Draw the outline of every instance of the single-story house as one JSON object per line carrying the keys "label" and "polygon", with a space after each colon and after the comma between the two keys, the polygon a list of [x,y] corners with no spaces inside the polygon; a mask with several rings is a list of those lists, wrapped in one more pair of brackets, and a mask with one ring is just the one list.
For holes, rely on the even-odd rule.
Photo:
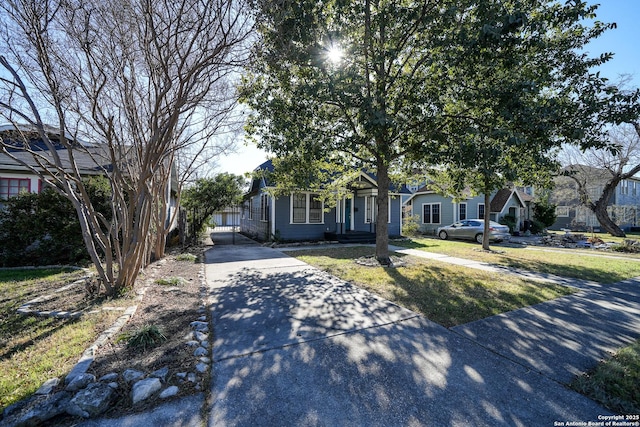
{"label": "single-story house", "polygon": [[[486,208],[483,194],[473,196],[468,192],[462,200],[456,201],[451,197],[440,195],[433,187],[426,185],[414,192],[406,203],[410,215],[417,216],[420,229],[422,233],[435,235],[437,228],[443,226],[466,219],[480,219],[484,218]],[[507,215],[513,216],[516,220],[517,231],[524,227],[524,221],[531,219],[530,206],[533,197],[516,189],[501,189],[490,196],[490,220],[498,222]]]}
{"label": "single-story house", "polygon": [[[378,193],[376,176],[370,173],[362,172],[352,181],[347,184],[348,195],[337,201],[336,206],[330,208],[324,205],[322,201],[316,198],[317,193],[310,189],[302,189],[285,196],[276,197],[269,194],[269,189],[276,185],[268,173],[273,171],[273,163],[269,160],[258,167],[255,171],[262,171],[258,178],[253,179],[242,208],[241,231],[261,240],[310,241],[329,239],[347,240],[357,235],[368,235],[370,239],[375,236],[377,212],[376,198]],[[402,212],[401,195],[410,193],[404,186],[400,188],[391,188],[389,192],[389,217],[388,232],[390,236],[401,236]]]}
{"label": "single-story house", "polygon": [[[33,151],[42,155],[43,159],[49,158],[51,153],[36,131],[24,126],[19,133],[13,125],[0,125],[0,136],[4,148],[11,156],[0,150],[0,208],[3,201],[24,191],[35,193],[40,193],[43,188],[43,183],[40,177],[31,168],[37,171],[42,170],[30,153],[21,148],[26,142]],[[77,141],[78,149],[73,151],[74,160],[79,173],[83,177],[108,175],[112,170],[111,161],[105,146],[100,144]],[[177,219],[175,213],[177,208],[177,194],[178,182],[176,170],[172,167],[170,181],[167,186],[166,226],[173,230],[177,225]],[[66,170],[72,170],[67,149],[60,141],[59,131],[52,128],[47,131],[50,140],[61,159],[62,168]],[[169,227],[171,219],[174,220]]]}

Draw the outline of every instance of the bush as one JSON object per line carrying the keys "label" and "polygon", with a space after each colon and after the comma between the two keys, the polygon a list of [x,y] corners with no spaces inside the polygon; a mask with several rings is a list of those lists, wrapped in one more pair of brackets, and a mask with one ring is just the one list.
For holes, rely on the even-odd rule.
{"label": "bush", "polygon": [[538,234],[542,232],[546,228],[545,224],[540,221],[536,219],[534,219],[530,221],[530,230],[532,234]]}
{"label": "bush", "polygon": [[[76,211],[70,201],[51,188],[45,188],[40,194],[22,193],[3,202],[3,206],[0,210],[0,239],[3,243],[0,247],[0,267],[10,267],[32,265],[74,264],[89,261]],[[108,180],[94,177],[87,181],[87,188],[95,208],[107,218],[111,217],[110,199],[108,191]]]}
{"label": "bush", "polygon": [[419,223],[420,219],[420,215],[413,215],[404,219],[402,230],[403,234],[406,236],[414,237],[420,235],[420,225]]}
{"label": "bush", "polygon": [[515,231],[516,225],[516,220],[515,216],[511,215],[506,215],[501,218],[500,217],[499,223],[503,225],[505,225],[509,227],[509,232],[512,233]]}
{"label": "bush", "polygon": [[534,218],[543,224],[543,228],[549,227],[553,225],[556,221],[557,217],[556,212],[556,205],[549,203],[545,201],[539,201],[535,203],[533,208]]}

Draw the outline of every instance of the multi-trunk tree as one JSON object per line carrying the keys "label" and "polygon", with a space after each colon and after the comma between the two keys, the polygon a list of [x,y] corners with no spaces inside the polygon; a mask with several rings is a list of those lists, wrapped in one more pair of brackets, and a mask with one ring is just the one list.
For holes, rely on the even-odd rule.
{"label": "multi-trunk tree", "polygon": [[640,124],[636,122],[619,125],[608,130],[614,150],[600,149],[593,149],[581,151],[571,147],[565,147],[562,154],[563,172],[562,177],[572,183],[571,190],[559,193],[565,198],[572,199],[573,193],[577,193],[578,202],[593,212],[601,226],[613,236],[624,237],[625,233],[610,216],[608,210],[616,190],[623,181],[633,177],[640,172]]}
{"label": "multi-trunk tree", "polygon": [[[153,252],[162,257],[165,237],[165,215],[174,161],[181,150],[201,143],[210,131],[207,124],[216,123],[232,112],[236,97],[229,79],[246,57],[247,40],[252,28],[243,0],[158,0],[103,0],[99,1],[9,0],[1,5],[2,35],[5,49],[0,57],[0,115],[23,133],[25,143],[35,131],[47,149],[39,152],[26,143],[21,148],[33,156],[34,161],[23,164],[72,201],[78,215],[85,243],[107,293],[116,294],[133,284],[141,268],[148,263]],[[108,219],[98,213],[88,197],[76,159],[78,153],[94,157],[111,184],[112,217]]]}

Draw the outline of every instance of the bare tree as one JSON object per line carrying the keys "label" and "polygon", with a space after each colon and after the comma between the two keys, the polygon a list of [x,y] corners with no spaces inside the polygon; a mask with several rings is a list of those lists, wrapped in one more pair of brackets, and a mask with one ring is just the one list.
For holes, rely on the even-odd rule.
{"label": "bare tree", "polygon": [[610,217],[607,209],[618,186],[622,181],[632,177],[640,171],[640,126],[639,122],[618,125],[609,131],[611,142],[618,149],[614,152],[606,149],[580,151],[579,149],[566,147],[561,156],[565,174],[573,183],[578,195],[578,202],[592,211],[604,229],[613,236],[625,237],[625,233]]}
{"label": "bare tree", "polygon": [[[22,163],[71,200],[78,214],[87,247],[107,292],[113,294],[132,285],[140,270],[149,262],[153,250],[159,256],[163,255],[166,232],[164,221],[173,165],[178,153],[191,150],[196,153],[205,151],[212,132],[220,129],[234,109],[236,98],[232,83],[237,68],[246,59],[246,50],[252,28],[242,0],[8,0],[1,6],[6,50],[0,57],[0,64],[5,72],[0,75],[0,114],[18,129],[35,130],[48,149],[44,152],[34,150],[25,131],[21,151],[30,153],[33,161]],[[77,160],[80,156],[92,158],[110,180],[112,193],[113,219],[109,221],[95,213],[84,188]],[[19,160],[11,149],[3,142],[3,151]],[[47,125],[58,129],[54,138]]]}

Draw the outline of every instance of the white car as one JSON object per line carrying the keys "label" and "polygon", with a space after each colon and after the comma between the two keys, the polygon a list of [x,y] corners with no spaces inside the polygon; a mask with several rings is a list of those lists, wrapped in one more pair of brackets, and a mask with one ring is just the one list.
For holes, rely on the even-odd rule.
{"label": "white car", "polygon": [[[439,238],[445,240],[450,238],[457,239],[461,239],[474,240],[479,243],[482,243],[484,231],[484,220],[478,219],[467,220],[459,221],[448,226],[441,227],[437,229],[437,234]],[[490,240],[498,242],[510,239],[509,227],[492,221],[489,222]]]}

